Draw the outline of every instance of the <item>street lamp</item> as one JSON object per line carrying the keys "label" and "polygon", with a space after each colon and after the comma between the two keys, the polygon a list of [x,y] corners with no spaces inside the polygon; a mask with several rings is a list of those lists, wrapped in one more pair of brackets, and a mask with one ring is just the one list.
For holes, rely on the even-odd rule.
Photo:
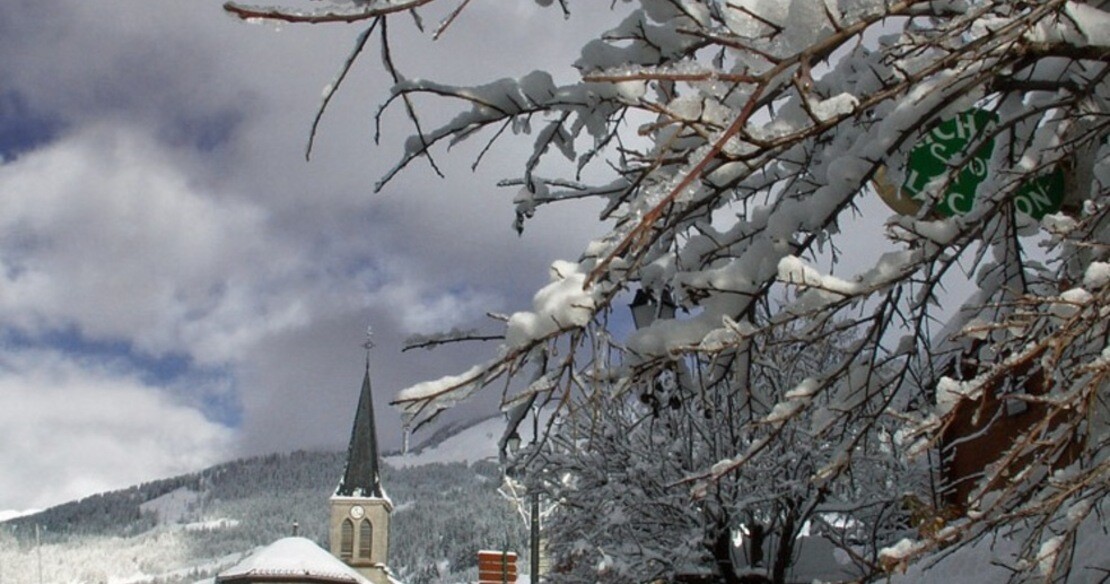
{"label": "street lamp", "polygon": [[[538,489],[533,489],[529,495],[530,501],[530,546],[530,575],[532,584],[539,584],[539,545],[540,541],[539,528],[539,494]],[[518,454],[522,441],[520,434],[515,429],[505,440],[506,451],[513,455]],[[538,441],[538,412],[533,407],[533,446]]]}
{"label": "street lamp", "polygon": [[[669,291],[664,289],[657,299],[642,287],[637,290],[629,307],[632,314],[634,325],[637,330],[648,327],[659,319],[674,319],[677,307]],[[641,396],[641,400],[646,404],[650,405],[654,416],[658,414],[660,402],[656,392],[660,382],[661,374],[652,381],[651,386]],[[682,405],[677,396],[672,394],[668,400],[668,405],[673,409],[677,409]]]}
{"label": "street lamp", "polygon": [[634,324],[637,330],[648,327],[656,320],[660,318],[667,319],[673,319],[676,312],[676,306],[669,292],[664,290],[658,298],[652,297],[645,289],[639,288],[629,306],[632,313]]}
{"label": "street lamp", "polygon": [[514,455],[518,453],[522,442],[519,434],[515,429],[505,440],[505,449],[509,454]]}

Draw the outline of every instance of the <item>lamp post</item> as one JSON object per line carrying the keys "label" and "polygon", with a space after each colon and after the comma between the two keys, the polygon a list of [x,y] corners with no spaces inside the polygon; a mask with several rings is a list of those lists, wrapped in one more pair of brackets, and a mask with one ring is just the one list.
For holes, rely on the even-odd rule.
{"label": "lamp post", "polygon": [[[540,580],[539,519],[539,491],[537,487],[531,494],[530,546],[530,579],[533,584],[539,584]],[[533,447],[538,441],[538,411],[533,407]]]}
{"label": "lamp post", "polygon": [[[530,531],[530,577],[533,584],[539,584],[540,561],[539,504],[539,489],[533,489],[529,494],[530,502],[530,519],[529,523]],[[514,430],[505,441],[506,449],[510,452],[518,452],[522,442],[520,435]],[[533,430],[532,445],[535,446],[538,441],[538,411],[533,406]]]}
{"label": "lamp post", "polygon": [[[632,316],[635,329],[639,330],[649,327],[658,319],[674,319],[677,307],[671,295],[667,289],[663,290],[657,298],[653,296],[642,287],[637,290],[633,299],[629,306]],[[644,402],[652,405],[653,412],[657,411],[659,403],[654,391],[658,384],[661,374],[653,380],[652,387],[649,387],[641,397]],[[672,408],[676,407],[676,398],[672,396],[670,403]]]}
{"label": "lamp post", "polygon": [[[651,325],[657,318],[673,319],[677,308],[669,292],[665,290],[656,299],[641,287],[636,293],[630,307],[636,329],[641,329]],[[534,488],[530,495],[530,573],[533,584],[540,584],[540,514],[539,510],[540,492]],[[518,452],[522,442],[520,434],[514,430],[505,440],[505,447],[510,452]],[[533,431],[532,442],[533,448],[538,442],[539,424],[538,411],[533,405]]]}
{"label": "lamp post", "polygon": [[[514,455],[518,453],[521,443],[521,439],[518,432],[514,430],[505,440],[505,451]],[[514,476],[511,472],[509,476]]]}

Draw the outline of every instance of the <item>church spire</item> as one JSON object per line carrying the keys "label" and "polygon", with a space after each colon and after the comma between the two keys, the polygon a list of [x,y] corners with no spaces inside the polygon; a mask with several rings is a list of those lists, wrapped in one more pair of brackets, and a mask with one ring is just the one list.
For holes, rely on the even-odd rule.
{"label": "church spire", "polygon": [[348,497],[368,497],[385,498],[384,492],[381,485],[376,430],[373,406],[369,362],[369,350],[374,346],[368,329],[365,347],[367,352],[365,373],[347,454],[347,460],[343,478],[334,495]]}

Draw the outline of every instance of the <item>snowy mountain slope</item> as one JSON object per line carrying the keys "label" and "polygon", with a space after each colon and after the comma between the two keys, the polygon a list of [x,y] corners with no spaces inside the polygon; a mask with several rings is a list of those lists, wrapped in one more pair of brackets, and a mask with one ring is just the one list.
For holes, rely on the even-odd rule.
{"label": "snowy mountain slope", "polygon": [[498,460],[498,442],[507,425],[500,413],[498,415],[448,427],[449,433],[438,432],[422,443],[407,454],[398,454],[385,457],[385,462],[397,468],[404,468],[435,463],[463,462],[470,463],[485,460],[494,461]]}
{"label": "snowy mountain slope", "polygon": [[[37,581],[37,551],[41,551],[43,581],[77,584],[190,584],[237,563],[250,550],[289,535],[296,520],[300,535],[326,545],[327,500],[343,467],[343,452],[298,452],[233,461],[194,473],[98,495],[0,523],[0,583]],[[386,458],[382,477],[397,507],[393,515],[390,560],[394,572],[411,584],[454,583],[474,579],[477,549],[504,546],[507,539],[523,553],[524,531],[514,507],[498,493],[500,470],[489,458],[495,455],[499,429],[488,420],[474,425],[464,425],[452,439],[437,437],[411,456]],[[35,549],[35,524],[40,526],[41,550]]]}
{"label": "snowy mountain slope", "polygon": [[40,509],[32,509],[28,510],[4,510],[0,511],[0,523],[23,516],[36,514],[40,512]]}
{"label": "snowy mountain slope", "polygon": [[194,514],[197,507],[201,502],[202,494],[188,487],[181,487],[154,499],[139,504],[140,514],[151,513],[157,517],[160,524],[170,524],[181,523]]}

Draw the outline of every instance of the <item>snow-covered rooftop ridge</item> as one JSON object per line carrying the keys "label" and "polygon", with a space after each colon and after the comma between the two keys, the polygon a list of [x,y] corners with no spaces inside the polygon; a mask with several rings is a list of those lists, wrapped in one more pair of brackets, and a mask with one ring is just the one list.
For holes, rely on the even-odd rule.
{"label": "snow-covered rooftop ridge", "polygon": [[256,551],[238,564],[220,573],[216,579],[216,583],[231,582],[250,576],[301,576],[316,582],[328,582],[362,584],[371,584],[367,579],[310,540],[302,537],[286,537]]}

